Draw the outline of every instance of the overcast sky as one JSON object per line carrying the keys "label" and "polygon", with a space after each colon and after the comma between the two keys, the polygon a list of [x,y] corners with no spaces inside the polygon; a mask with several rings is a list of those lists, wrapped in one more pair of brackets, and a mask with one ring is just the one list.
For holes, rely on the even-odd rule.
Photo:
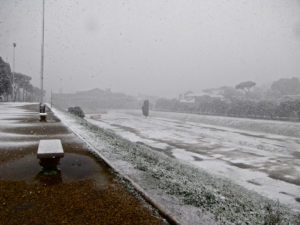
{"label": "overcast sky", "polygon": [[[102,89],[110,88],[114,91],[136,94],[140,93],[159,96],[176,96],[180,93],[189,90],[200,92],[202,89],[227,85],[233,85],[244,80],[252,80],[260,84],[267,83],[282,77],[300,77],[300,0],[127,0],[46,0],[45,63],[45,86],[47,90],[70,92],[98,87]],[[0,56],[8,62],[12,62],[12,43],[16,41],[16,71],[32,76],[34,84],[39,86],[40,62],[42,0],[0,0]]]}

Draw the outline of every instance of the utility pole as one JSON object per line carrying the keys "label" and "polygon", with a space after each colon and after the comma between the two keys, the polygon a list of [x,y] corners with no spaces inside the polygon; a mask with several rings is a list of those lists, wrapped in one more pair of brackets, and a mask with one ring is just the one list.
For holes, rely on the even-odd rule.
{"label": "utility pole", "polygon": [[41,82],[40,86],[41,90],[40,103],[40,105],[43,105],[43,95],[44,89],[43,85],[44,73],[44,36],[45,28],[44,30],[45,24],[45,0],[43,0],[42,17],[42,36],[41,53],[41,78],[40,82]]}
{"label": "utility pole", "polygon": [[12,67],[13,65],[12,71],[13,69],[12,76],[12,99],[15,103],[16,98],[15,100],[15,53],[16,43],[13,43],[13,63]]}

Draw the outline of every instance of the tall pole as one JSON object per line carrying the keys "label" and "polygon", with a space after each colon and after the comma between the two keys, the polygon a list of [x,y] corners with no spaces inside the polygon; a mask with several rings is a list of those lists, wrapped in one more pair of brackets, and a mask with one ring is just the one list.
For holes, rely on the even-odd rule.
{"label": "tall pole", "polygon": [[40,86],[41,90],[40,103],[42,106],[43,102],[43,94],[44,90],[43,86],[43,82],[44,76],[43,78],[44,68],[44,34],[45,18],[45,0],[43,0],[42,18],[42,36],[41,53],[41,78],[40,82],[41,82]]}
{"label": "tall pole", "polygon": [[12,77],[12,100],[15,101],[15,51],[16,43],[13,43],[13,66],[12,70],[13,68]]}

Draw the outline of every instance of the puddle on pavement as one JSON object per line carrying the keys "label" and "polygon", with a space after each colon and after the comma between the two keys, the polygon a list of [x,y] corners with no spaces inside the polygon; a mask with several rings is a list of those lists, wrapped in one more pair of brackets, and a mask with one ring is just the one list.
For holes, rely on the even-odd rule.
{"label": "puddle on pavement", "polygon": [[[65,183],[74,181],[79,180],[89,179],[94,181],[96,185],[100,187],[107,186],[112,180],[112,175],[108,171],[108,169],[97,162],[96,159],[86,155],[75,153],[65,153],[64,157],[60,161],[58,168],[60,169],[60,178],[61,182]],[[39,165],[39,161],[36,157],[36,154],[28,154],[23,157],[0,164],[0,180],[8,180],[15,181],[26,180],[27,183],[35,183],[39,181],[45,181],[40,173],[43,168]],[[54,175],[53,182],[57,184],[57,180]],[[46,180],[51,183],[51,176]]]}
{"label": "puddle on pavement", "polygon": [[151,224],[166,224],[165,220],[158,215],[152,208],[145,204],[141,198],[134,194],[128,192],[126,188],[115,179],[106,166],[87,153],[65,153],[59,164],[60,172],[55,175],[47,176],[41,174],[42,168],[39,164],[39,161],[34,153],[29,153],[22,157],[0,163],[0,225],[17,224],[102,224],[126,224],[130,225]]}
{"label": "puddle on pavement", "polygon": [[[40,123],[35,113],[27,116],[21,113],[23,117],[13,116],[17,123],[0,127],[0,131],[6,135],[0,145],[0,225],[19,224],[71,224],[75,225],[88,224],[126,224],[130,225],[151,224],[165,224],[166,221],[138,195],[127,190],[126,186],[119,182],[115,175],[110,172],[106,165],[99,161],[87,151],[87,146],[80,140],[49,111],[47,123]],[[58,167],[61,171],[54,175],[47,175],[41,173],[42,169],[36,155],[39,139],[56,139],[61,139],[65,153]],[[21,108],[30,112],[36,112],[38,105],[27,105]],[[16,134],[23,135],[20,139]]]}

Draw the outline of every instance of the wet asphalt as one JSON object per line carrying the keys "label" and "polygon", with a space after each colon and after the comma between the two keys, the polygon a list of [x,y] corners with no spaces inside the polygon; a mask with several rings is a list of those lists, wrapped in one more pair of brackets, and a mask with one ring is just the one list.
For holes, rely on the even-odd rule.
{"label": "wet asphalt", "polygon": [[[165,220],[134,191],[130,190],[106,165],[90,153],[87,145],[83,142],[66,127],[61,122],[48,108],[47,122],[39,122],[38,104],[10,104],[0,103],[0,224],[6,225],[13,224],[105,224],[166,224]],[[65,154],[60,161],[58,173],[52,176],[41,173],[42,169],[36,156],[38,145],[40,139],[61,139]]]}

